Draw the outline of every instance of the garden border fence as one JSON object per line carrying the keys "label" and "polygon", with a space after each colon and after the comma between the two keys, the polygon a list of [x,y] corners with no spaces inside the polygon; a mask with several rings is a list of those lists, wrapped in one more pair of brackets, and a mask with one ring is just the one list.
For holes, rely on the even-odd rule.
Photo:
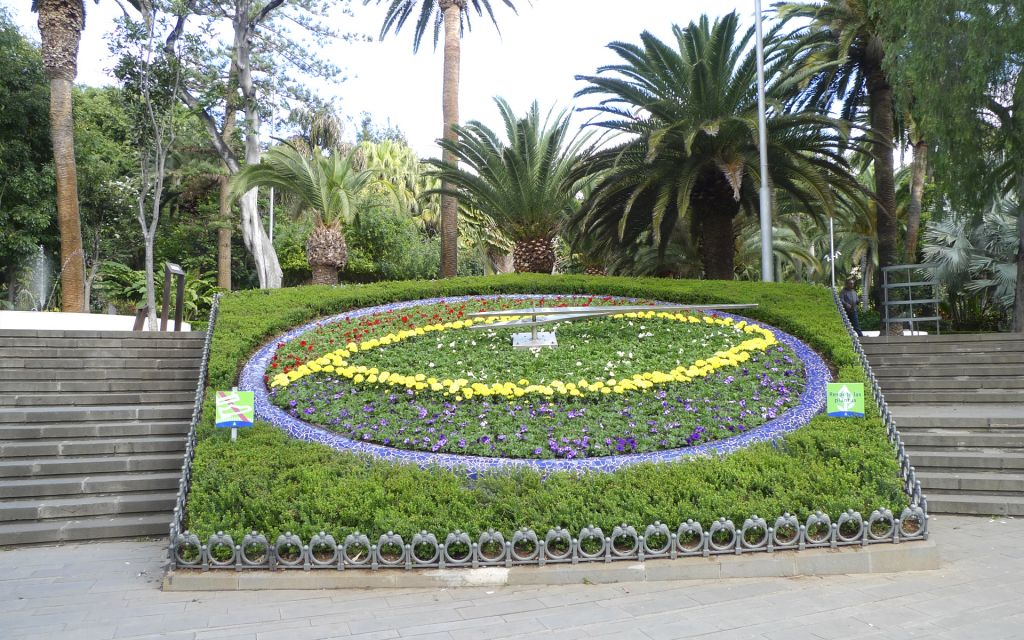
{"label": "garden border fence", "polygon": [[472,539],[469,534],[458,530],[447,534],[442,541],[432,532],[420,531],[407,540],[392,530],[374,540],[359,531],[348,535],[340,542],[332,535],[323,531],[306,541],[288,531],[272,541],[256,531],[246,534],[240,543],[221,531],[203,540],[183,528],[198,423],[201,417],[210,347],[219,307],[220,294],[213,298],[193,413],[170,532],[168,553],[171,568],[208,570],[359,569],[406,569],[538,565],[590,562],[637,561],[817,548],[833,548],[928,539],[927,501],[871,367],[833,289],[833,299],[865,371],[871,391],[897,455],[903,487],[911,502],[897,518],[888,508],[875,509],[866,520],[861,513],[849,508],[835,520],[819,511],[802,521],[787,512],[770,522],[754,514],[738,526],[730,519],[720,518],[707,527],[690,519],[673,529],[659,521],[645,526],[642,535],[635,526],[625,523],[615,526],[609,534],[592,524],[576,533],[557,527],[541,535],[526,527],[515,531],[510,538],[493,528]]}

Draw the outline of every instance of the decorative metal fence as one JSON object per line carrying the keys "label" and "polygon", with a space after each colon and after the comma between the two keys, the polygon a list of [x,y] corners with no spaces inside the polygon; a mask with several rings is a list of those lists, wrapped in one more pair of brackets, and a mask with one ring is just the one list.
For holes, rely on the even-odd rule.
{"label": "decorative metal fence", "polygon": [[645,526],[642,535],[636,527],[623,522],[608,533],[590,524],[576,533],[557,527],[541,535],[524,527],[508,537],[500,531],[489,530],[474,538],[462,531],[449,532],[441,541],[433,532],[421,531],[407,539],[391,531],[374,540],[359,531],[348,535],[339,543],[330,533],[320,532],[307,541],[288,531],[272,541],[258,531],[246,534],[240,543],[222,531],[203,539],[182,528],[194,452],[196,427],[201,416],[209,349],[219,306],[219,295],[211,308],[194,411],[170,534],[169,556],[172,568],[209,570],[278,569],[395,569],[505,567],[590,562],[635,561],[854,546],[927,539],[928,535],[927,503],[871,367],[842,308],[834,291],[834,301],[858,354],[900,464],[900,473],[911,502],[897,518],[888,508],[875,509],[866,519],[852,508],[835,519],[819,511],[802,521],[787,512],[770,522],[754,514],[738,527],[732,520],[720,518],[707,527],[690,519],[674,528],[660,522]]}
{"label": "decorative metal fence", "polygon": [[194,402],[193,412],[187,437],[176,501],[169,530],[170,550],[170,556],[173,564],[175,554],[176,542],[181,535],[184,519],[186,503],[190,487],[191,474],[196,442],[196,430],[202,416],[206,381],[212,338],[218,313],[221,294],[217,293],[214,297],[211,307],[204,342],[201,362]]}

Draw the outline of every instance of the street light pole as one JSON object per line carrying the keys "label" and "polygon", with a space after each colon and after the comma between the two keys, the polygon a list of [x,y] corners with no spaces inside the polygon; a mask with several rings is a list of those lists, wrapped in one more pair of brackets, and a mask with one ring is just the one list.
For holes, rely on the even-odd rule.
{"label": "street light pole", "polygon": [[755,0],[756,50],[757,72],[758,110],[760,165],[761,181],[760,192],[761,267],[763,281],[768,282],[774,281],[772,226],[770,182],[768,172],[766,118],[764,63],[764,50],[761,1]]}

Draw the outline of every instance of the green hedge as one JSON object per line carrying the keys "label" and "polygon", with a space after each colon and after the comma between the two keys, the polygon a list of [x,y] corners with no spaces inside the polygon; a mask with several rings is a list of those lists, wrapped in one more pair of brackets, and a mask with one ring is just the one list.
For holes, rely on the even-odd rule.
{"label": "green hedge", "polygon": [[[896,458],[873,406],[865,419],[830,419],[821,415],[776,446],[760,444],[726,457],[702,459],[680,464],[640,465],[612,474],[552,474],[544,479],[530,471],[494,473],[472,481],[449,471],[396,465],[294,440],[264,422],[241,433],[237,444],[212,427],[212,401],[208,397],[196,452],[186,526],[203,537],[221,529],[237,536],[254,529],[272,535],[289,530],[306,538],[322,529],[342,536],[356,529],[375,536],[390,530],[406,535],[425,528],[440,535],[457,528],[475,534],[492,526],[508,533],[523,525],[542,531],[559,525],[574,531],[593,523],[607,530],[624,521],[639,526],[658,520],[674,525],[689,518],[707,523],[723,515],[739,522],[753,513],[771,519],[787,511],[802,517],[818,509],[836,516],[849,507],[866,513],[883,505],[897,512],[905,506]],[[841,380],[856,382],[865,378],[827,288],[802,285],[571,276],[512,275],[425,282],[411,281],[340,287],[310,287],[229,294],[222,299],[213,341],[208,380],[211,389],[231,388],[244,361],[261,345],[286,330],[322,316],[407,299],[499,293],[586,293],[643,297],[683,303],[758,303],[760,307],[746,314],[798,336],[823,355]]]}

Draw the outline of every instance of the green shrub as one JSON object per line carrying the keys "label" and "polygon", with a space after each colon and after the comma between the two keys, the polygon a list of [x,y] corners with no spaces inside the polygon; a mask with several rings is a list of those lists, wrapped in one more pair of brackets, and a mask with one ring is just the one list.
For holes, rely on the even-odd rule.
{"label": "green shrub", "polygon": [[[708,524],[722,515],[739,523],[753,513],[771,520],[788,510],[802,519],[817,509],[836,517],[848,507],[867,513],[881,506],[899,512],[908,502],[901,489],[896,458],[873,406],[865,419],[831,419],[823,415],[775,445],[759,444],[725,457],[710,457],[684,463],[639,465],[611,474],[541,474],[525,470],[486,474],[472,481],[455,472],[397,465],[296,440],[264,422],[242,433],[235,444],[212,427],[212,400],[208,397],[200,429],[187,516],[189,529],[204,537],[220,529],[237,536],[253,529],[272,535],[289,530],[306,538],[322,529],[339,536],[357,529],[374,537],[390,529],[405,536],[424,529],[441,535],[459,528],[474,536],[490,527],[509,533],[523,525],[541,532],[559,525],[575,532],[592,523],[608,532],[622,521],[640,527],[657,520],[675,525],[689,518]],[[570,276],[507,275],[493,277],[240,292],[224,296],[214,336],[208,383],[213,390],[231,388],[243,363],[259,346],[292,327],[326,315],[406,299],[499,293],[587,293],[643,297],[682,303],[759,303],[747,315],[799,336],[824,356],[840,380],[856,382],[865,378],[827,288],[802,285]]]}

